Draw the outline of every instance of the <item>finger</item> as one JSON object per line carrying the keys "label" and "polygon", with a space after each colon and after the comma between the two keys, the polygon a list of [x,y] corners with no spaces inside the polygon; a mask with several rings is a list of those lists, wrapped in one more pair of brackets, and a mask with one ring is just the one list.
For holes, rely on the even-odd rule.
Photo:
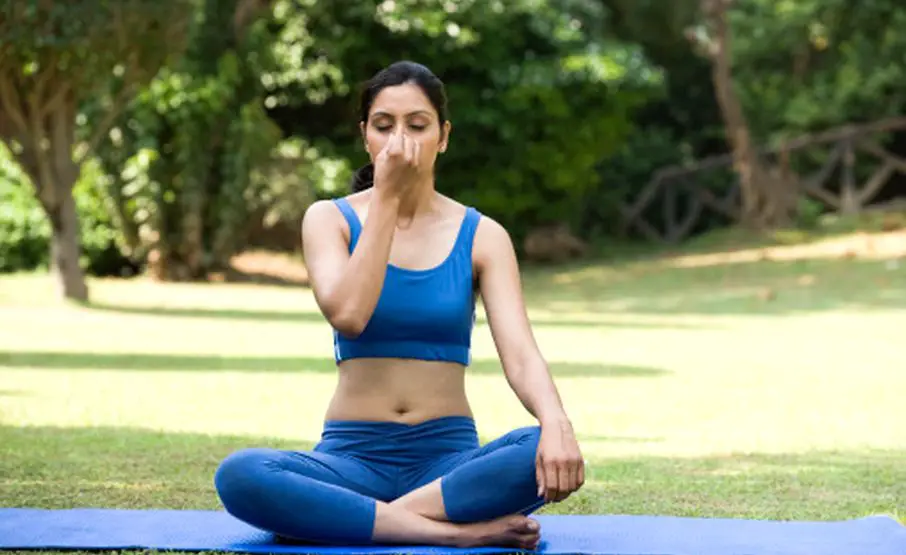
{"label": "finger", "polygon": [[566,461],[560,463],[558,466],[558,496],[557,501],[561,501],[567,497],[572,490],[570,478],[570,463]]}
{"label": "finger", "polygon": [[414,157],[414,141],[411,137],[406,134],[403,135],[404,141],[404,158],[406,162],[412,164]]}
{"label": "finger", "polygon": [[394,130],[390,135],[382,148],[381,152],[385,154],[389,153],[393,147],[396,134]]}
{"label": "finger", "polygon": [[403,132],[403,158],[407,164],[412,164],[412,137]]}
{"label": "finger", "polygon": [[397,152],[401,154],[405,154],[406,142],[407,137],[401,128],[397,128],[396,133],[396,142]]}
{"label": "finger", "polygon": [[402,144],[402,135],[400,129],[396,128],[391,135],[388,141],[388,153],[393,154],[400,154],[402,151],[403,142]]}
{"label": "finger", "polygon": [[545,470],[546,500],[549,502],[556,500],[558,492],[558,471],[557,467],[554,463],[548,462],[545,466]]}
{"label": "finger", "polygon": [[585,481],[585,462],[584,457],[580,462],[578,469],[577,484],[577,489],[583,485]]}
{"label": "finger", "polygon": [[575,492],[579,486],[578,480],[579,475],[579,471],[581,464],[581,460],[575,461],[569,465],[568,472],[568,494]]}
{"label": "finger", "polygon": [[385,161],[389,154],[390,143],[388,140],[382,147],[380,151],[374,156],[374,162],[378,162]]}
{"label": "finger", "polygon": [[412,162],[413,166],[417,168],[419,165],[420,156],[420,152],[421,148],[419,140],[412,138],[413,148],[413,153]]}

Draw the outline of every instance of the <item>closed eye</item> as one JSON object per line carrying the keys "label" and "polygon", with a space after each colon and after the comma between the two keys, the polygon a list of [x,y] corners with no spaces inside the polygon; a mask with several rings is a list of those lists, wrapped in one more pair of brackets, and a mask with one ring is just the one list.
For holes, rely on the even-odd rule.
{"label": "closed eye", "polygon": [[[378,131],[383,133],[391,131],[394,127],[391,125],[380,125],[375,127]],[[417,125],[413,124],[409,126],[409,128],[416,131],[423,131],[428,127],[425,125]]]}

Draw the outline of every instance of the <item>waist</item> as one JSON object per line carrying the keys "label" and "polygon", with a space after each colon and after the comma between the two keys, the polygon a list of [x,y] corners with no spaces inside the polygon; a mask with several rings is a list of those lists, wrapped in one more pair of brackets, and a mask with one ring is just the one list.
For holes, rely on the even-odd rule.
{"label": "waist", "polygon": [[356,359],[340,364],[337,388],[330,403],[327,420],[355,420],[409,423],[425,421],[446,416],[471,416],[465,385],[465,371],[462,366],[451,363],[414,360],[379,359]]}
{"label": "waist", "polygon": [[329,419],[325,421],[320,441],[314,450],[349,455],[377,462],[397,464],[416,464],[424,460],[479,447],[479,438],[474,420],[469,416],[452,415],[410,424],[397,422]]}

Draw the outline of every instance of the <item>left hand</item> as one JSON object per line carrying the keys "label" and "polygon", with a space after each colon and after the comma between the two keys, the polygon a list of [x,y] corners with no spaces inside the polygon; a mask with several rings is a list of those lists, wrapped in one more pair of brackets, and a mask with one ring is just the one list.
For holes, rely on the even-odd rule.
{"label": "left hand", "polygon": [[561,422],[541,423],[541,434],[536,457],[536,478],[539,486],[538,495],[543,496],[546,502],[561,502],[584,484],[585,477],[583,457],[571,426],[568,421]]}

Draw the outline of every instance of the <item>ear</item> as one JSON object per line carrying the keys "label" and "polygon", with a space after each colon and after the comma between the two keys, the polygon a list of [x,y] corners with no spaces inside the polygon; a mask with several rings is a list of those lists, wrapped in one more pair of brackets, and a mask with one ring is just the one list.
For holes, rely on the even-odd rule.
{"label": "ear", "polygon": [[363,148],[368,155],[369,159],[373,161],[373,156],[369,148],[367,137],[367,127],[365,122],[360,122],[359,127],[362,138],[363,144]]}
{"label": "ear", "polygon": [[450,133],[452,129],[452,125],[450,121],[445,121],[442,130],[441,136],[441,140],[439,144],[439,152],[442,153],[446,151],[448,146]]}

